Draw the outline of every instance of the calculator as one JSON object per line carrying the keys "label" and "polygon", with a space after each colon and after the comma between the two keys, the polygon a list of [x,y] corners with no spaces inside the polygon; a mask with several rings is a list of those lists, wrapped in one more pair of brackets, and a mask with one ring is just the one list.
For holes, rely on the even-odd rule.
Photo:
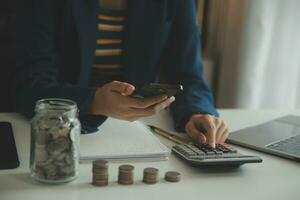
{"label": "calculator", "polygon": [[195,165],[201,166],[224,165],[238,166],[247,163],[261,163],[262,159],[256,156],[240,154],[236,149],[225,143],[223,144],[216,144],[215,149],[206,144],[178,144],[172,147],[172,151],[174,154],[190,164]]}

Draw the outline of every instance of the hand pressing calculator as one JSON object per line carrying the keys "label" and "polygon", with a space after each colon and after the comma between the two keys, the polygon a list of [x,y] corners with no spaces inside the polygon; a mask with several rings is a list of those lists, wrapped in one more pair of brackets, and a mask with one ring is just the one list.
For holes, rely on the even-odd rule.
{"label": "hand pressing calculator", "polygon": [[193,165],[203,166],[212,165],[227,165],[238,166],[247,163],[261,163],[262,159],[258,157],[249,155],[244,155],[239,153],[238,151],[227,144],[217,144],[215,149],[206,144],[178,144],[172,147],[172,151],[178,156],[187,162]]}

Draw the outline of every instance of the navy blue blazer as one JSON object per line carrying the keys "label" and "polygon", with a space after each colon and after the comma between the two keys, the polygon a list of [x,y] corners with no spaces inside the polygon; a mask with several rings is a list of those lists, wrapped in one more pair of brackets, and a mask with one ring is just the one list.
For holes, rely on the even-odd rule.
{"label": "navy blue blazer", "polygon": [[[81,118],[86,116],[90,105],[93,99],[96,89],[88,86],[92,63],[96,46],[96,32],[97,0],[20,0],[18,6],[17,31],[17,64],[15,105],[17,110],[29,117],[33,116],[34,104],[38,99],[51,97],[72,99],[78,103]],[[128,22],[125,32],[125,44],[123,64],[124,68],[123,72],[126,81],[138,87],[156,80],[159,73],[163,73],[167,83],[174,84],[181,83],[184,88],[184,93],[176,98],[176,102],[172,104],[171,109],[175,122],[176,129],[180,131],[184,130],[185,123],[192,114],[199,113],[218,115],[214,107],[212,95],[203,77],[203,67],[200,56],[200,40],[196,21],[195,0],[129,0],[128,11]],[[105,117],[98,116],[89,118],[90,124],[99,125],[104,121]]]}

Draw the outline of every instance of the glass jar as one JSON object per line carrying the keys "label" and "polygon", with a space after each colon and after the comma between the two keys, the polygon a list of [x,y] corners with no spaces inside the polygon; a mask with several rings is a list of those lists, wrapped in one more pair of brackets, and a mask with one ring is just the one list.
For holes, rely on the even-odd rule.
{"label": "glass jar", "polygon": [[31,121],[31,143],[30,166],[30,173],[33,180],[45,183],[65,183],[74,180],[78,174],[79,156],[80,134],[81,128],[80,123],[77,117],[78,113],[77,104],[71,100],[63,99],[42,99],[37,102],[35,108],[35,115]]}

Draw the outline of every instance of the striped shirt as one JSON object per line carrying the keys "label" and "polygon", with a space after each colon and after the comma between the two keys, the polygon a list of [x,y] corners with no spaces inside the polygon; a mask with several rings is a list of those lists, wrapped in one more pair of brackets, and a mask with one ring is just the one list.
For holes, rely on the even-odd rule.
{"label": "striped shirt", "polygon": [[122,67],[123,45],[123,35],[125,27],[126,19],[125,11],[111,10],[100,8],[99,11],[97,25],[97,29],[96,46],[94,63],[92,67],[92,71],[91,76],[90,85],[94,87],[100,87],[109,82],[116,80],[122,81]]}

